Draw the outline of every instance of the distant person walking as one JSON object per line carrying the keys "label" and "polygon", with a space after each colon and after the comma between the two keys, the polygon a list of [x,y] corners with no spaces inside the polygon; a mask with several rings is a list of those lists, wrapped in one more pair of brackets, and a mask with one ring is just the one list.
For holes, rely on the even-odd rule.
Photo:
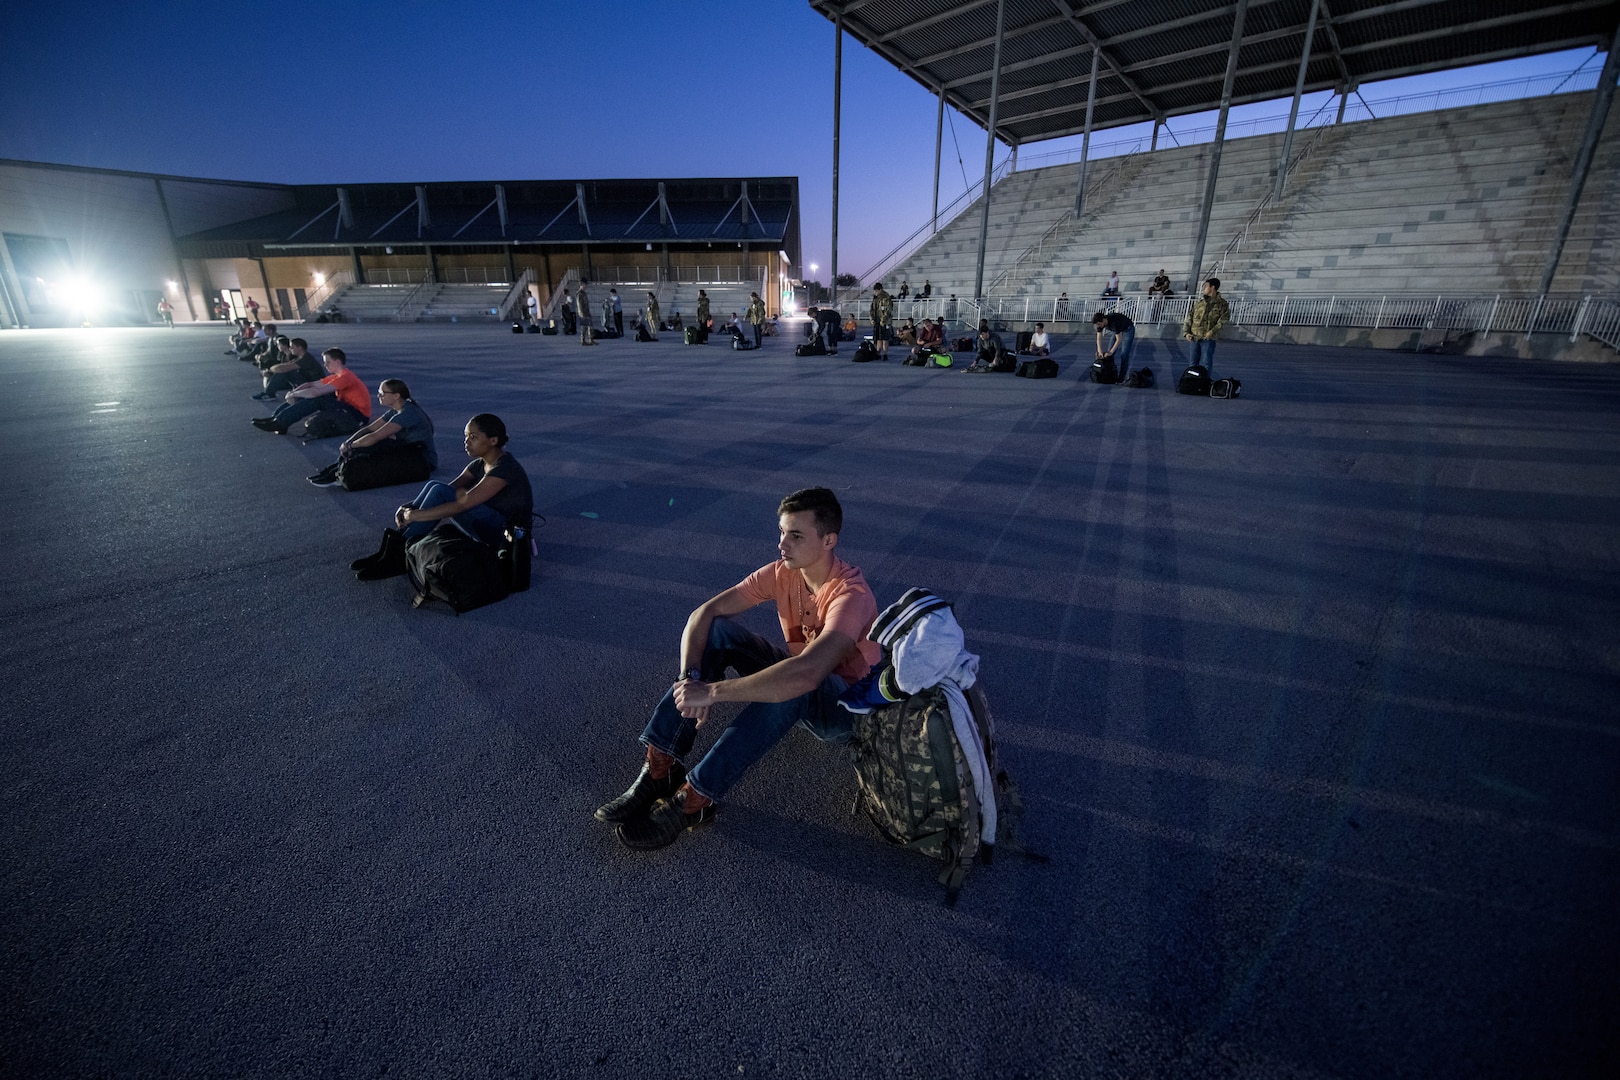
{"label": "distant person walking", "polygon": [[1202,297],[1193,304],[1182,328],[1183,336],[1192,343],[1191,364],[1212,371],[1217,337],[1220,331],[1230,320],[1230,308],[1219,292],[1220,280],[1212,276],[1203,283]]}
{"label": "distant person walking", "polygon": [[165,298],[160,298],[157,305],[157,311],[161,318],[168,328],[173,329],[173,308],[169,301]]}

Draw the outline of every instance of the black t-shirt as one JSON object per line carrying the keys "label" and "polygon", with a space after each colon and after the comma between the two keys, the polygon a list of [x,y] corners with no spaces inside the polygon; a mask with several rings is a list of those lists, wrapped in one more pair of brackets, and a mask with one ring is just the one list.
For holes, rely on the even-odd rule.
{"label": "black t-shirt", "polygon": [[307,350],[303,356],[296,359],[297,368],[295,375],[300,382],[307,382],[318,381],[325,377],[325,372],[318,358]]}
{"label": "black t-shirt", "polygon": [[[484,504],[502,515],[508,524],[530,526],[533,507],[532,491],[529,479],[523,468],[510,453],[505,453],[489,472],[490,476],[505,481],[506,486]],[[468,466],[475,484],[484,478],[485,464],[482,459],[474,459]]]}
{"label": "black t-shirt", "polygon": [[819,309],[816,318],[817,325],[821,327],[831,326],[836,327],[841,325],[841,317],[838,311],[830,309]]}
{"label": "black t-shirt", "polygon": [[1117,334],[1134,328],[1134,324],[1128,317],[1116,311],[1106,314],[1102,326],[1108,330]]}

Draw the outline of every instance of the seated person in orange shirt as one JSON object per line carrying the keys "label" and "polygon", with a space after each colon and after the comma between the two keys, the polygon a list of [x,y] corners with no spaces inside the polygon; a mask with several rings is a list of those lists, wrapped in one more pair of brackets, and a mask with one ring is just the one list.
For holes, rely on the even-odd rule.
{"label": "seated person in orange shirt", "polygon": [[369,389],[347,366],[345,352],[333,347],[322,354],[323,365],[329,374],[318,381],[305,383],[287,392],[283,403],[272,416],[252,419],[253,425],[261,430],[284,435],[291,425],[319,411],[327,410],[348,413],[358,426],[368,423],[371,415],[371,401]]}
{"label": "seated person in orange shirt", "polygon": [[[846,743],[853,732],[853,714],[837,705],[838,695],[865,676],[881,656],[881,647],[866,638],[879,611],[861,571],[835,556],[843,514],[835,494],[826,488],[806,488],[787,496],[778,507],[779,557],[691,612],[680,643],[680,672],[644,728],[645,763],[630,789],[595,811],[598,820],[618,825],[619,840],[632,849],[654,849],[673,843],[683,832],[713,822],[717,804],[741,776],[798,724],[823,741]],[[749,702],[690,772],[680,759],[692,749],[696,727],[707,721],[711,705],[720,701]],[[731,618],[763,603],[774,603],[785,641],[784,648],[750,631]],[[728,668],[738,671],[738,678],[724,678]]]}

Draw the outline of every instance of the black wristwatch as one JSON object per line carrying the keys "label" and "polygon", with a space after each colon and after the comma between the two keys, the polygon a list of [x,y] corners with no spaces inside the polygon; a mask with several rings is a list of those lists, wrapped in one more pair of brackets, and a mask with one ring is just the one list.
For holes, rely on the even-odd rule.
{"label": "black wristwatch", "polygon": [[675,681],[678,682],[689,680],[700,681],[701,677],[700,669],[694,667],[680,674]]}

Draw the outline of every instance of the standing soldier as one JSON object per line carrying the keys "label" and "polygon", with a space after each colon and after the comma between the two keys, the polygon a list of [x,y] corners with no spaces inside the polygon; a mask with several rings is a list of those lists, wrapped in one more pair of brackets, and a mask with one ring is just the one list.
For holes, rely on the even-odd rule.
{"label": "standing soldier", "polygon": [[870,315],[874,330],[873,337],[880,360],[886,361],[888,344],[892,335],[892,317],[894,309],[894,298],[884,290],[884,285],[880,282],[875,285],[870,306]]}
{"label": "standing soldier", "polygon": [[585,281],[581,280],[576,296],[577,321],[579,329],[581,345],[593,344],[591,328],[590,310]]}
{"label": "standing soldier", "polygon": [[745,315],[746,321],[752,325],[754,340],[754,347],[758,350],[762,345],[762,329],[765,318],[765,307],[761,298],[757,292],[750,292],[751,300]]}
{"label": "standing soldier", "polygon": [[657,331],[661,329],[660,308],[655,293],[650,291],[646,294],[648,298],[645,315],[646,324],[649,335],[655,335]]}
{"label": "standing soldier", "polygon": [[1208,371],[1212,371],[1217,335],[1230,319],[1230,308],[1219,292],[1220,280],[1212,276],[1203,283],[1202,297],[1193,304],[1182,328],[1184,337],[1191,342],[1191,366],[1202,366]]}
{"label": "standing soldier", "polygon": [[710,302],[705,291],[700,288],[697,301],[696,317],[700,340],[706,341],[710,328],[711,321],[710,312]]}

